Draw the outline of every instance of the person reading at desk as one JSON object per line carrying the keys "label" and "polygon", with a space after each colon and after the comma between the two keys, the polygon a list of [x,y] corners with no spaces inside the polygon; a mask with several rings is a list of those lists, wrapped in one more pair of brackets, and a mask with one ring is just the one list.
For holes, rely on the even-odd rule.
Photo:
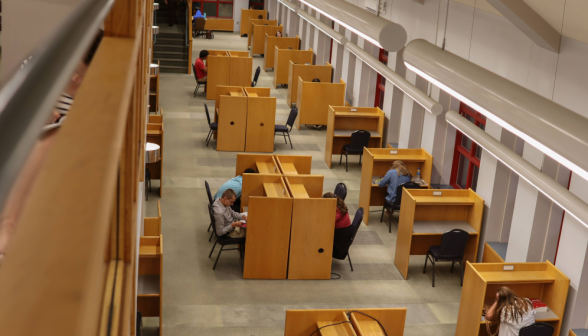
{"label": "person reading at desk", "polygon": [[340,259],[344,259],[346,256],[349,243],[353,233],[347,207],[344,201],[333,193],[332,192],[328,192],[323,195],[323,198],[336,198],[337,202],[335,224],[335,231],[333,245],[333,257]]}
{"label": "person reading at desk", "polygon": [[278,31],[277,33],[276,31],[276,37],[282,37],[282,32]]}
{"label": "person reading at desk", "polygon": [[199,82],[207,82],[207,71],[208,71],[207,67],[204,62],[207,58],[209,54],[210,53],[206,50],[202,50],[199,54],[199,58],[195,61],[194,67],[195,67],[196,76]]}
{"label": "person reading at desk", "polygon": [[228,189],[223,192],[221,197],[215,200],[212,206],[215,220],[215,229],[218,236],[226,235],[231,238],[244,238],[246,234],[245,229],[240,227],[244,224],[241,220],[247,220],[247,215],[236,212],[230,208],[236,200],[236,193],[232,189]]}
{"label": "person reading at desk", "polygon": [[[485,313],[487,330],[489,335],[511,336],[515,336],[519,335],[519,330],[524,327],[535,323],[535,310],[533,305],[529,299],[519,297],[509,288],[504,286],[499,289],[496,294],[496,298],[492,306]],[[490,332],[490,326],[489,321],[493,324],[499,324],[498,330],[498,334]]]}
{"label": "person reading at desk", "polygon": [[396,191],[399,185],[412,181],[411,180],[412,175],[411,175],[403,161],[399,160],[395,160],[392,164],[391,168],[386,174],[378,183],[379,187],[387,187],[387,195],[385,198],[386,202],[390,203],[394,203],[396,196]]}
{"label": "person reading at desk", "polygon": [[[243,178],[242,175],[238,175],[223,184],[218,190],[214,197],[216,199],[220,198],[226,190],[231,189],[236,193],[236,200],[232,206],[232,209],[237,212],[241,212],[241,202],[242,182]],[[249,168],[244,171],[244,173],[257,173],[254,169]]]}

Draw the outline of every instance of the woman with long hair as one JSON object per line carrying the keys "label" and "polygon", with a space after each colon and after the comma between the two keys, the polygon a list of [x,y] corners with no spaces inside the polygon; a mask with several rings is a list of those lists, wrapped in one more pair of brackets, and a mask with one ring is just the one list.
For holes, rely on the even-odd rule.
{"label": "woman with long hair", "polygon": [[346,257],[348,245],[352,235],[352,230],[351,223],[347,207],[344,201],[333,193],[332,192],[328,192],[323,195],[323,198],[336,198],[337,202],[335,224],[335,230],[333,246],[333,256],[339,259],[343,259]]}
{"label": "woman with long hair", "polygon": [[[515,336],[519,335],[519,330],[524,327],[535,323],[535,311],[533,305],[529,299],[518,297],[509,287],[502,287],[497,291],[495,301],[491,307],[485,313],[487,330],[489,335],[511,336]],[[496,333],[491,333],[489,321],[493,324],[499,324],[497,335]]]}
{"label": "woman with long hair", "polygon": [[387,195],[385,198],[388,203],[394,203],[396,196],[396,191],[399,185],[412,181],[411,180],[412,175],[411,175],[403,161],[399,160],[394,160],[390,169],[382,179],[378,183],[379,187],[383,187],[387,186]]}

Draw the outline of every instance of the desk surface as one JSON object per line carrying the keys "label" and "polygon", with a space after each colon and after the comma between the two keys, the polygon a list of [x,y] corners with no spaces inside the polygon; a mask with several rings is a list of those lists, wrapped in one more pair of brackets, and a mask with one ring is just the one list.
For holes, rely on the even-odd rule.
{"label": "desk surface", "polygon": [[284,194],[285,188],[279,183],[263,183],[264,188],[267,197],[276,197],[281,198],[286,197],[285,192]]}
{"label": "desk surface", "polygon": [[293,163],[282,163],[281,165],[283,169],[283,174],[288,175],[298,175],[298,173]]}
{"label": "desk surface", "polygon": [[[350,323],[341,323],[343,321],[317,321],[317,329],[323,327],[320,331],[320,335],[325,336],[349,336],[354,335],[348,332],[348,327],[344,325]],[[331,325],[335,323],[336,325]],[[336,323],[340,323],[340,324],[336,324]]]}
{"label": "desk surface", "polygon": [[159,275],[138,275],[138,279],[137,294],[140,295],[149,295],[160,294],[160,282]]}
{"label": "desk surface", "polygon": [[[334,136],[337,137],[350,137],[352,133],[356,131],[357,130],[334,130]],[[381,135],[376,131],[372,130],[368,130],[369,134],[370,132],[371,137],[381,137]]]}
{"label": "desk surface", "polygon": [[555,277],[550,274],[546,271],[498,271],[496,272],[480,272],[483,279],[488,283],[512,284],[517,283],[552,283],[555,281]]}
{"label": "desk surface", "polygon": [[371,320],[357,320],[357,325],[358,329],[361,329],[362,333],[362,335],[377,336],[385,336],[385,335],[377,321]]}
{"label": "desk surface", "polygon": [[[380,180],[385,176],[372,176],[372,186],[379,186],[379,180]],[[425,181],[421,179],[419,185],[423,187],[427,187],[428,185]],[[416,181],[416,177],[413,176],[411,180],[411,182],[419,183],[417,182]]]}
{"label": "desk surface", "polygon": [[378,118],[381,116],[380,115],[376,113],[356,112],[335,112],[335,117],[348,117],[367,118]]}
{"label": "desk surface", "polygon": [[303,184],[290,184],[291,190],[293,195],[292,196],[296,198],[309,198],[309,196]]}
{"label": "desk surface", "polygon": [[477,232],[472,228],[470,224],[465,221],[414,221],[413,226],[413,234],[442,234],[453,229],[461,229],[471,234],[477,234]]}
{"label": "desk surface", "polygon": [[251,97],[258,97],[258,94],[256,93],[248,93],[248,96]]}
{"label": "desk surface", "polygon": [[[392,154],[377,154],[375,155],[374,156],[374,160],[377,161],[390,161],[401,160],[407,162],[425,162],[427,158],[423,155],[414,155]],[[391,151],[396,151],[393,149],[391,149]]]}
{"label": "desk surface", "polygon": [[441,196],[418,196],[414,197],[417,205],[472,205],[475,203],[473,199],[469,197],[465,197],[447,196],[439,195]]}
{"label": "desk surface", "polygon": [[264,162],[256,162],[256,166],[259,174],[278,174],[277,171],[277,167],[273,165],[273,162],[266,161]]}

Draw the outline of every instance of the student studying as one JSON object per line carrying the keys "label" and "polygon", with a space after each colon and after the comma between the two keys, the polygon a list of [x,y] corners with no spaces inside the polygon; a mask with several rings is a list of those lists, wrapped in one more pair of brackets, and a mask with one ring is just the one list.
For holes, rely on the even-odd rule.
{"label": "student studying", "polygon": [[399,160],[395,160],[392,164],[391,168],[386,174],[378,183],[379,187],[387,187],[387,194],[385,198],[387,203],[393,203],[396,198],[396,191],[399,185],[412,181],[411,180],[412,175],[411,175],[403,161]]}
{"label": "student studying", "polygon": [[[530,299],[518,297],[510,288],[503,286],[497,291],[495,300],[493,304],[486,312],[486,327],[489,335],[510,336],[515,336],[519,335],[519,330],[524,327],[535,323],[535,309]],[[492,333],[490,327],[491,323],[492,325],[499,324],[496,333]]]}
{"label": "student studying", "polygon": [[230,188],[223,192],[221,197],[214,201],[213,206],[214,217],[216,226],[215,229],[218,236],[226,235],[231,238],[244,238],[246,234],[245,229],[240,229],[243,224],[242,220],[247,220],[247,215],[238,213],[231,209],[231,207],[236,200],[236,193]]}
{"label": "student studying", "polygon": [[[223,195],[226,190],[230,189],[234,191],[236,195],[236,199],[234,203],[231,207],[234,211],[239,212],[241,204],[241,198],[243,175],[239,175],[226,182],[219,188],[217,192],[214,196],[214,199],[219,199]],[[254,169],[249,168],[244,171],[244,173],[257,173]]]}
{"label": "student studying", "polygon": [[347,256],[347,252],[349,245],[349,240],[353,235],[353,231],[347,207],[344,201],[333,193],[332,192],[328,192],[323,195],[323,198],[336,198],[337,202],[335,222],[335,230],[333,242],[333,250],[332,254],[334,258],[343,259]]}

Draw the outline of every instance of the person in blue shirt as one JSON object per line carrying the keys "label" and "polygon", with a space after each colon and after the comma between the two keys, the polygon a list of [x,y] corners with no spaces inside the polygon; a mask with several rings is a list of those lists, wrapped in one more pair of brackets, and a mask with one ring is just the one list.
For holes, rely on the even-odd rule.
{"label": "person in blue shirt", "polygon": [[[237,212],[241,212],[241,203],[242,181],[243,179],[242,174],[231,179],[223,184],[218,190],[214,197],[215,200],[221,197],[226,190],[231,189],[236,193],[236,200],[232,206],[232,209]],[[249,168],[244,171],[244,173],[257,173],[254,169]]]}
{"label": "person in blue shirt", "polygon": [[388,203],[394,203],[396,196],[396,191],[398,186],[407,182],[410,182],[412,176],[405,165],[403,161],[399,160],[393,161],[390,169],[382,179],[378,183],[379,187],[383,187],[387,186],[387,195],[385,198]]}
{"label": "person in blue shirt", "polygon": [[194,21],[195,20],[198,18],[205,18],[203,14],[202,14],[200,10],[197,10],[194,16],[193,17]]}

